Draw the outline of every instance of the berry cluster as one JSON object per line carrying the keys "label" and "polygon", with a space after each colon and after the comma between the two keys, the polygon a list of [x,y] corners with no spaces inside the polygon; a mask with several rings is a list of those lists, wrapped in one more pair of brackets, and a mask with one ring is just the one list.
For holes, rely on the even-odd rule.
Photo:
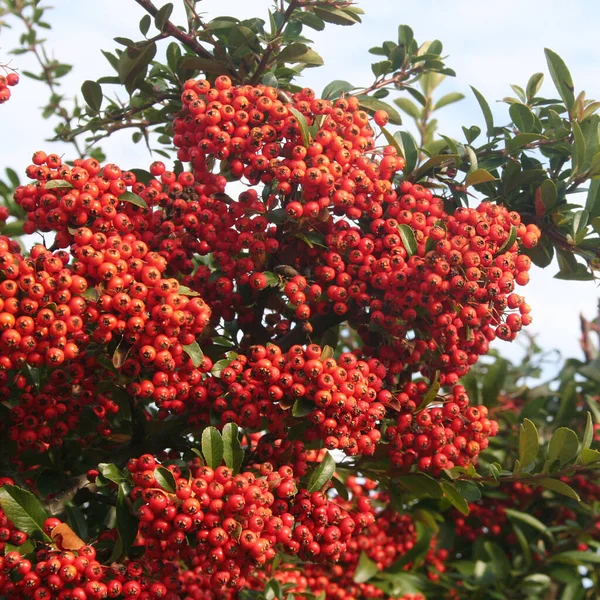
{"label": "berry cluster", "polygon": [[[212,158],[223,161],[234,178],[245,178],[253,185],[260,183],[269,185],[276,194],[290,200],[285,209],[290,218],[315,217],[331,203],[352,218],[359,218],[372,202],[371,196],[381,197],[393,189],[390,181],[394,174],[403,168],[405,162],[390,148],[379,163],[366,156],[375,150],[374,132],[369,123],[369,114],[361,109],[357,97],[341,98],[334,102],[316,98],[313,90],[306,88],[294,95],[290,104],[279,101],[276,89],[266,86],[246,86],[234,87],[227,75],[216,78],[214,89],[206,80],[190,80],[185,83],[182,95],[184,115],[174,121],[174,144],[179,147],[178,158],[191,163],[199,180],[211,179],[206,167]],[[374,120],[380,125],[387,123],[387,114],[380,110]],[[305,205],[293,199],[300,187]],[[311,142],[306,138],[313,127],[315,131]],[[363,196],[358,202],[353,193]]]}
{"label": "berry cluster", "polygon": [[10,87],[16,86],[19,82],[19,75],[14,71],[4,75],[0,75],[0,105],[4,103],[9,100],[11,96],[11,92]]}

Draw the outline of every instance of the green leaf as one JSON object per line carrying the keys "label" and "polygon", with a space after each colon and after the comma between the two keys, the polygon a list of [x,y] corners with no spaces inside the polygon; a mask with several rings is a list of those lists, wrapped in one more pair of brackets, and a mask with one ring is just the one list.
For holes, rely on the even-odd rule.
{"label": "green leaf", "polygon": [[515,226],[511,224],[511,227],[508,238],[506,240],[498,250],[495,256],[498,256],[508,251],[513,246],[517,239],[517,230]]}
{"label": "green leaf", "polygon": [[587,563],[600,564],[600,554],[599,554],[592,550],[586,552],[582,551],[570,550],[550,557],[549,562],[562,562],[579,565],[581,563]]}
{"label": "green leaf", "polygon": [[546,236],[542,236],[535,248],[527,249],[525,253],[529,256],[535,265],[541,268],[546,268],[551,264],[554,257],[554,247],[552,243]]}
{"label": "green leaf", "polygon": [[572,170],[570,178],[573,179],[576,173],[580,172],[581,166],[585,160],[586,148],[586,143],[580,126],[576,121],[572,121],[571,125],[574,141],[572,148]]}
{"label": "green leaf", "polygon": [[523,104],[515,103],[510,106],[509,111],[510,116],[513,122],[521,133],[531,132],[535,122],[535,118],[531,110]]}
{"label": "green leaf", "polygon": [[190,296],[188,297],[200,296],[200,293],[197,292],[193,290],[186,286],[180,285],[179,284],[178,293],[181,295]]}
{"label": "green leaf", "polygon": [[148,41],[134,47],[130,47],[125,50],[118,59],[117,70],[121,83],[126,86],[130,92],[133,85],[138,79],[144,76],[147,71],[148,66],[155,56],[157,49],[156,43]]}
{"label": "green leaf", "polygon": [[535,133],[521,133],[512,138],[507,140],[505,146],[507,152],[511,153],[515,151],[536,141],[541,140],[547,139],[547,137],[543,135]]}
{"label": "green leaf", "polygon": [[437,110],[441,108],[457,102],[465,98],[464,94],[456,92],[452,92],[443,96],[439,99],[435,105],[433,110]]}
{"label": "green leaf", "polygon": [[348,501],[349,499],[349,494],[348,489],[344,483],[341,480],[334,476],[331,480],[333,486],[337,493],[343,500]]}
{"label": "green leaf", "polygon": [[519,447],[519,461],[522,468],[526,467],[531,464],[536,460],[539,448],[539,435],[536,427],[534,423],[528,419],[524,419],[520,426]]}
{"label": "green leaf", "polygon": [[414,119],[416,120],[421,117],[421,109],[415,105],[416,104],[407,98],[398,98],[394,99],[394,103],[402,110]]}
{"label": "green leaf", "polygon": [[90,80],[86,80],[81,87],[82,94],[88,106],[91,108],[94,113],[98,113],[102,107],[103,95],[101,85],[95,81]]}
{"label": "green leaf", "polygon": [[589,410],[586,414],[586,425],[582,439],[581,446],[582,450],[589,449],[593,441],[594,431],[594,426],[592,416]]}
{"label": "green leaf", "polygon": [[380,127],[381,130],[389,145],[395,148],[399,156],[403,156],[404,152],[403,149],[396,138],[384,127]]}
{"label": "green leaf", "polygon": [[88,538],[88,527],[84,512],[80,507],[68,501],[65,505],[65,512],[69,524],[77,535],[84,540]]}
{"label": "green leaf", "polygon": [[465,182],[466,187],[477,185],[479,184],[497,180],[490,172],[484,169],[477,169],[468,173]]}
{"label": "green leaf", "polygon": [[368,582],[378,571],[378,567],[376,563],[370,559],[364,551],[362,551],[359,558],[353,577],[353,581],[358,584]]}
{"label": "green leaf", "polygon": [[312,401],[305,397],[299,397],[294,403],[292,407],[292,415],[295,417],[300,418],[308,415],[315,410],[316,406]]}
{"label": "green leaf", "polygon": [[318,17],[324,21],[330,23],[345,26],[350,26],[361,21],[359,17],[348,11],[323,5],[322,5],[312,7],[312,12]]}
{"label": "green leaf", "polygon": [[165,29],[173,11],[173,3],[167,3],[160,8],[157,13],[155,17],[155,26],[159,31],[164,32]]}
{"label": "green leaf", "polygon": [[300,12],[296,11],[295,15],[295,19],[304,25],[308,26],[317,31],[321,31],[325,28],[325,24],[323,20],[310,12]]}
{"label": "green leaf", "polygon": [[451,162],[455,161],[460,157],[457,155],[445,154],[441,154],[430,157],[426,160],[418,169],[413,178],[417,181],[434,168],[447,162]]}
{"label": "green leaf", "polygon": [[542,202],[547,212],[551,211],[555,207],[557,203],[558,195],[556,184],[550,179],[545,179],[542,183],[540,187],[540,193]]}
{"label": "green leaf", "polygon": [[600,451],[595,450],[588,448],[584,448],[581,452],[581,458],[582,464],[586,465],[598,462],[600,461]]}
{"label": "green leaf", "polygon": [[73,188],[74,186],[69,182],[65,180],[59,179],[49,181],[44,185],[44,189],[48,190],[52,189],[61,188]]}
{"label": "green leaf", "polygon": [[431,477],[423,473],[413,473],[409,474],[396,476],[394,481],[400,485],[403,491],[418,499],[424,497],[441,498],[442,494],[439,482]]}
{"label": "green leaf", "polygon": [[311,141],[308,124],[304,115],[299,111],[293,107],[289,106],[288,105],[288,109],[294,116],[297,119],[303,143],[305,147],[309,146]]}
{"label": "green leaf", "polygon": [[434,378],[427,392],[424,396],[422,402],[418,406],[416,410],[420,410],[426,407],[430,404],[436,400],[439,391],[441,386],[440,379],[440,372],[436,371]]}
{"label": "green leaf", "polygon": [[336,463],[330,453],[327,451],[322,461],[316,469],[312,473],[308,482],[307,489],[310,493],[321,490],[326,483],[331,479],[336,468]]}
{"label": "green leaf", "polygon": [[201,447],[202,445],[202,453],[206,461],[208,466],[214,469],[221,465],[224,453],[224,446],[222,437],[218,430],[215,427],[211,426],[204,429],[202,436]]}
{"label": "green leaf", "polygon": [[306,45],[301,43],[292,43],[291,45],[285,46],[277,56],[277,60],[281,62],[293,63],[308,62],[309,64],[322,65],[323,63],[323,59]]}
{"label": "green leaf", "polygon": [[565,427],[559,427],[553,434],[548,449],[548,460],[553,461],[558,460],[562,466],[577,455],[579,447],[579,442],[576,433],[572,430]]}
{"label": "green leaf", "polygon": [[483,113],[487,129],[486,135],[492,138],[494,125],[492,112],[487,101],[481,93],[477,89],[472,86],[470,86],[480,106]]}
{"label": "green leaf", "polygon": [[418,248],[417,242],[415,236],[413,229],[407,224],[399,224],[398,227],[399,234],[401,238],[404,247],[409,257],[413,255],[417,252]]}
{"label": "green leaf", "polygon": [[15,528],[29,535],[37,533],[41,533],[45,540],[50,541],[50,539],[45,533],[43,528],[44,523],[48,516],[41,503],[31,492],[12,485],[5,485],[0,488],[0,506],[8,519],[13,524]]}
{"label": "green leaf", "polygon": [[148,209],[147,202],[146,204],[145,200],[138,195],[132,192],[125,192],[118,197],[119,201],[128,202],[133,204],[141,208]]}
{"label": "green leaf", "polygon": [[548,478],[544,478],[536,481],[537,484],[545,488],[580,502],[580,498],[576,491],[567,484],[559,480],[555,479]]}
{"label": "green leaf", "polygon": [[322,94],[322,98],[332,100],[336,99],[343,93],[349,92],[356,88],[349,82],[342,80],[334,80],[324,87]]}
{"label": "green leaf", "polygon": [[590,216],[590,220],[600,215],[600,179],[595,179],[591,181],[589,186],[586,201],[585,208],[588,212]]}
{"label": "green leaf", "polygon": [[547,526],[536,518],[529,514],[509,508],[506,508],[505,511],[506,515],[512,520],[520,521],[536,529],[542,533],[550,539],[553,540],[553,534],[548,530]]}
{"label": "green leaf", "polygon": [[199,367],[202,363],[204,358],[204,354],[197,341],[195,341],[190,344],[182,346],[184,351],[191,359],[195,368]]}
{"label": "green leaf", "polygon": [[119,468],[113,463],[100,463],[98,466],[98,471],[104,478],[117,484],[119,484],[126,481],[126,478]]}
{"label": "green leaf", "polygon": [[234,423],[227,423],[223,428],[222,434],[223,446],[223,457],[226,465],[233,471],[234,475],[239,472],[243,462],[244,452],[239,439],[239,427]]}
{"label": "green leaf", "polygon": [[221,74],[227,71],[227,65],[224,63],[215,59],[209,59],[190,55],[182,57],[180,68],[195,71],[200,71],[206,74]]}
{"label": "green leaf", "polygon": [[149,14],[145,14],[140,21],[139,26],[140,31],[144,37],[148,33],[152,20]]}
{"label": "green leaf", "polygon": [[484,541],[484,548],[491,560],[492,564],[492,568],[499,580],[506,578],[510,573],[511,569],[511,565],[503,549],[499,545],[492,541]]}
{"label": "green leaf", "polygon": [[455,486],[451,483],[446,481],[441,481],[441,487],[445,497],[456,509],[464,515],[469,515],[469,508],[467,500],[462,496]]}
{"label": "green leaf", "polygon": [[[130,511],[129,507],[126,501],[128,495],[125,484],[120,484],[118,490],[116,513],[117,528],[120,541],[119,556],[123,556],[127,554],[134,542],[138,532],[138,520]],[[115,551],[112,552],[114,557]]]}
{"label": "green leaf", "polygon": [[530,102],[536,95],[541,87],[543,83],[544,77],[543,73],[536,73],[531,76],[527,84],[526,89],[526,93],[527,101]]}
{"label": "green leaf", "polygon": [[544,51],[551,76],[556,87],[568,110],[571,110],[575,102],[574,91],[574,84],[570,73],[566,65],[560,56],[551,50],[547,48]]}
{"label": "green leaf", "polygon": [[154,469],[154,476],[158,485],[164,490],[173,494],[176,490],[176,484],[175,479],[171,471],[161,466]]}
{"label": "green leaf", "polygon": [[402,154],[405,159],[406,163],[404,171],[406,173],[411,173],[416,166],[419,155],[419,148],[413,136],[408,131],[400,131],[397,138],[402,142],[403,153]]}
{"label": "green leaf", "polygon": [[402,125],[402,120],[400,114],[389,104],[371,96],[359,95],[357,97],[361,106],[369,112],[373,113],[379,110],[385,110],[388,114],[390,123],[397,125]]}

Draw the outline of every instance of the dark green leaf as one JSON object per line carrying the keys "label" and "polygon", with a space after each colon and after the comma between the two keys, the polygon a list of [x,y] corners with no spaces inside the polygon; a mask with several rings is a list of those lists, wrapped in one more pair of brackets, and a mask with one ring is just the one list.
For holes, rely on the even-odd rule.
{"label": "dark green leaf", "polygon": [[239,473],[243,462],[244,454],[239,438],[239,429],[236,423],[227,423],[223,428],[222,434],[223,446],[223,456],[225,463],[233,472],[235,474]]}
{"label": "dark green leaf", "polygon": [[539,531],[552,540],[553,539],[553,535],[548,529],[546,525],[536,518],[529,514],[509,508],[506,508],[505,511],[506,515],[512,520],[517,520],[522,522]]}
{"label": "dark green leaf", "polygon": [[580,551],[572,550],[563,552],[553,556],[548,559],[552,562],[562,562],[579,565],[581,563],[587,563],[600,564],[600,554],[590,549],[590,551]]}
{"label": "dark green leaf", "polygon": [[513,246],[517,239],[517,230],[515,226],[511,225],[510,233],[507,239],[497,251],[496,256],[498,256],[510,250],[511,247]]}
{"label": "dark green leaf", "polygon": [[157,13],[155,17],[155,26],[159,31],[164,32],[173,11],[173,3],[167,3],[160,8]]}
{"label": "dark green leaf", "polygon": [[100,463],[98,466],[98,471],[104,478],[109,480],[117,484],[119,484],[126,481],[126,477],[124,475],[115,464],[111,463]]}
{"label": "dark green leaf", "polygon": [[544,135],[533,133],[521,133],[512,138],[506,141],[506,148],[507,152],[511,153],[515,151],[536,141],[541,140],[548,139]]}
{"label": "dark green leaf", "polygon": [[469,508],[468,503],[466,500],[452,483],[446,481],[442,481],[440,485],[444,493],[444,497],[460,512],[464,515],[469,515]]}
{"label": "dark green leaf", "polygon": [[120,541],[120,555],[126,555],[134,542],[138,532],[138,520],[130,511],[129,507],[126,501],[128,495],[124,484],[119,484],[116,510],[117,529]]}
{"label": "dark green leaf", "polygon": [[509,561],[503,549],[497,544],[491,541],[484,541],[484,549],[488,554],[492,562],[492,568],[499,580],[502,580],[510,574],[511,566]]}
{"label": "dark green leaf", "polygon": [[140,21],[139,26],[140,31],[144,37],[148,33],[152,20],[149,14],[145,14]]}
{"label": "dark green leaf", "polygon": [[16,529],[30,535],[37,533],[41,533],[44,538],[48,541],[50,540],[44,531],[44,523],[48,516],[41,503],[32,493],[28,491],[15,486],[6,484],[0,488],[0,506],[8,519]]}
{"label": "dark green leaf", "polygon": [[294,403],[292,407],[292,416],[300,418],[309,415],[316,408],[314,403],[306,397],[299,397]]}
{"label": "dark green leaf", "polygon": [[202,434],[202,453],[208,466],[214,469],[221,465],[223,458],[224,450],[224,446],[222,437],[218,430],[214,427],[210,426],[210,427],[205,428]]}
{"label": "dark green leaf", "polygon": [[331,479],[336,468],[336,463],[330,453],[327,451],[322,461],[316,469],[312,473],[309,479],[307,488],[310,493],[321,490],[326,483]]}
{"label": "dark green leaf", "polygon": [[98,82],[90,80],[86,80],[81,87],[82,94],[87,104],[92,110],[94,113],[98,113],[101,108],[103,99],[102,88]]}
{"label": "dark green leaf", "polygon": [[158,467],[154,471],[154,476],[158,485],[164,490],[173,494],[176,490],[176,484],[175,479],[171,471],[162,466]]}
{"label": "dark green leaf", "polygon": [[447,163],[455,162],[458,157],[457,155],[444,154],[440,154],[429,158],[419,167],[414,176],[414,180],[418,181],[436,167],[441,165]]}
{"label": "dark green leaf", "polygon": [[416,166],[418,160],[419,152],[418,146],[413,137],[408,131],[399,131],[397,137],[395,134],[396,139],[402,142],[402,146],[403,150],[402,154],[405,159],[406,163],[404,171],[407,173],[411,173]]}

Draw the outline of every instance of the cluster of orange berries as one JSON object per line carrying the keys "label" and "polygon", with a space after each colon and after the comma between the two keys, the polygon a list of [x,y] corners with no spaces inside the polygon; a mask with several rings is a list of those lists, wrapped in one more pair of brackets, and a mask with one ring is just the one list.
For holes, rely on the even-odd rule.
{"label": "cluster of orange berries", "polygon": [[19,82],[19,75],[15,72],[11,72],[6,75],[0,75],[0,105],[4,103],[9,100],[11,96],[11,92],[10,87],[16,86]]}

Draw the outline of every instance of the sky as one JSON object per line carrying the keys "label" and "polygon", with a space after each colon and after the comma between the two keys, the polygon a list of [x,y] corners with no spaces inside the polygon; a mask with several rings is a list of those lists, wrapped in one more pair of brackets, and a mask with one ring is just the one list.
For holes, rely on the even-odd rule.
{"label": "sky", "polygon": [[[507,121],[507,104],[495,101],[514,94],[508,85],[517,84],[524,87],[530,75],[541,71],[547,75],[541,93],[556,97],[545,63],[543,48],[548,47],[560,54],[570,68],[577,92],[585,88],[588,98],[600,98],[600,50],[597,43],[597,32],[600,25],[600,4],[591,0],[580,0],[567,4],[553,0],[505,0],[501,3],[479,0],[421,0],[417,2],[401,2],[397,0],[359,0],[356,4],[366,11],[362,24],[351,27],[328,26],[324,32],[304,30],[326,62],[324,67],[307,70],[301,83],[320,92],[330,80],[345,79],[358,86],[372,83],[371,63],[379,59],[367,53],[369,49],[387,39],[396,41],[398,24],[411,25],[418,43],[438,38],[443,43],[448,65],[456,71],[458,77],[446,79],[439,88],[439,95],[456,90],[466,95],[465,99],[438,112],[440,133],[462,140],[461,125],[483,125],[483,116],[468,86],[473,85],[489,100],[497,123]],[[111,50],[117,46],[112,39],[118,35],[140,40],[138,22],[145,12],[132,0],[55,0],[46,20],[53,25],[46,33],[47,45],[58,60],[75,65],[70,74],[63,79],[62,92],[69,97],[77,94],[83,81],[114,74],[99,49]],[[544,270],[533,268],[530,284],[522,290],[533,311],[533,323],[528,329],[544,349],[557,349],[565,356],[581,356],[579,345],[579,313],[594,318],[599,294],[595,282],[565,282],[552,278],[559,268],[554,264]],[[0,177],[6,166],[23,173],[34,150],[42,149],[70,153],[69,146],[43,142],[52,135],[53,122],[39,118],[39,108],[47,99],[44,85],[23,77],[10,102],[0,107]],[[267,10],[273,3],[268,0],[204,0],[198,4],[207,21],[223,14],[240,18],[256,16],[268,19]],[[102,146],[110,161],[128,168],[145,166],[153,160],[142,145],[130,144],[128,133],[103,141]],[[16,42],[20,30],[16,24],[14,30],[0,29],[0,63]],[[511,359],[518,360],[522,353],[518,343],[496,342],[496,347]],[[37,70],[30,56],[13,57],[12,65],[22,70]],[[183,0],[173,0],[176,8],[171,20],[183,23]],[[156,7],[165,4],[164,0],[155,0]]]}

